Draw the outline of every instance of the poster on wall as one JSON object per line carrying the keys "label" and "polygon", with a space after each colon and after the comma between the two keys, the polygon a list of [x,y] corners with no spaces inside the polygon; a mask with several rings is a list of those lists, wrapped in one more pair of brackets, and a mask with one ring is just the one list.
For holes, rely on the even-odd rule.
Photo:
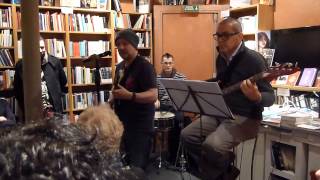
{"label": "poster on wall", "polygon": [[263,55],[266,61],[266,63],[267,67],[268,67],[272,66],[273,60],[275,49],[271,49],[270,46],[270,31],[261,31],[257,33],[258,39],[258,52],[262,55]]}

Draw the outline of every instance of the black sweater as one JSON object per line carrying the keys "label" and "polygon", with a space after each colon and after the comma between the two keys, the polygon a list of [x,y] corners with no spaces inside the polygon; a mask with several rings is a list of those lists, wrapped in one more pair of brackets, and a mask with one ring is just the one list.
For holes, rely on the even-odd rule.
{"label": "black sweater", "polygon": [[[242,44],[239,50],[227,66],[226,60],[220,55],[218,56],[216,61],[217,75],[217,79],[222,81],[226,86],[231,85],[246,79],[252,76],[265,70],[266,69],[265,64],[264,58],[260,54],[255,51],[249,49]],[[226,102],[229,107],[234,114],[245,116],[250,118],[262,120],[262,115],[263,107],[270,106],[273,104],[275,99],[274,92],[270,83],[264,80],[258,80],[257,83],[258,88],[262,95],[262,99],[260,103],[256,103],[251,101],[244,95],[240,89],[224,96]],[[232,71],[227,70],[228,65],[230,70]]]}

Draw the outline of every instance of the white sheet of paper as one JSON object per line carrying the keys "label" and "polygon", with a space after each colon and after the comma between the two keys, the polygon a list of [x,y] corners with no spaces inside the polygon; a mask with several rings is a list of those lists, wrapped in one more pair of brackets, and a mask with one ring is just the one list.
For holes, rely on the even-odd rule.
{"label": "white sheet of paper", "polygon": [[0,122],[5,121],[7,121],[7,118],[3,117],[5,116],[0,116]]}
{"label": "white sheet of paper", "polygon": [[[184,80],[164,79],[160,79],[160,83],[166,88],[171,100],[178,107],[174,107],[179,110],[188,112],[201,113],[201,111],[196,102],[194,98],[188,96],[190,88],[196,93],[196,98],[200,105],[202,109],[204,114],[213,116],[226,117],[233,117],[231,112],[226,104],[222,95],[222,91],[217,83],[201,81]],[[186,98],[188,100],[185,102]]]}

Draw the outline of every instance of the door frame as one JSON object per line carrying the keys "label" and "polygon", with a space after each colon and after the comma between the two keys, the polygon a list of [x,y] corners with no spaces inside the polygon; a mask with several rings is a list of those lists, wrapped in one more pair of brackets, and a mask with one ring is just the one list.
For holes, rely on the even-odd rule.
{"label": "door frame", "polygon": [[[164,52],[163,47],[163,16],[167,14],[186,14],[190,15],[194,14],[195,16],[198,14],[217,14],[217,16],[213,16],[217,24],[220,19],[221,19],[221,11],[226,11],[230,8],[229,7],[228,5],[199,5],[199,12],[195,13],[185,13],[183,10],[183,6],[176,6],[166,5],[168,6],[160,5],[154,5],[153,10],[154,8],[154,21],[153,19],[154,25],[154,29],[153,33],[154,41],[153,39],[154,47],[154,51],[153,64],[155,68],[157,67],[160,60],[159,58],[161,58]],[[215,63],[213,63],[213,74],[212,74],[214,77],[216,70]],[[217,51],[215,47],[213,50],[213,57],[216,57],[217,53]]]}

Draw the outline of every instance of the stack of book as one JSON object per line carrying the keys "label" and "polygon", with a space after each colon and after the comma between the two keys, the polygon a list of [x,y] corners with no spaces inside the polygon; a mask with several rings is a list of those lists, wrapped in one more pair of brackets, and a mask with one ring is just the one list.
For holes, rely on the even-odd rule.
{"label": "stack of book", "polygon": [[101,41],[103,40],[95,41],[90,41],[84,40],[82,41],[76,42],[72,42],[72,40],[69,44],[70,54],[71,57],[84,57],[89,56],[93,54],[99,54],[104,52],[110,50],[110,42],[108,41]]}
{"label": "stack of book", "polygon": [[[89,68],[77,66],[76,67],[72,69],[72,83],[75,84],[91,84],[95,83],[95,75],[94,77],[95,68]],[[101,83],[111,83],[112,81],[112,68],[110,67],[101,67],[100,69]]]}
{"label": "stack of book", "polygon": [[143,47],[147,48],[151,47],[150,44],[150,34],[149,32],[145,32],[143,33],[136,33],[139,38],[139,42],[138,47],[142,47],[143,49]]}
{"label": "stack of book", "polygon": [[109,22],[107,17],[102,17],[94,15],[77,13],[75,14],[69,14],[68,19],[69,25],[69,29],[70,31],[85,32],[110,32],[109,28],[108,27]]}
{"label": "stack of book", "polygon": [[[97,96],[95,92],[89,92],[85,93],[75,93],[71,96],[73,96],[73,104],[72,106],[74,110],[82,110],[86,108],[97,104]],[[99,95],[101,99],[101,104],[103,104],[107,102],[109,97],[109,91],[101,91],[100,90]],[[67,94],[62,98],[63,104],[63,108],[68,111],[69,109],[69,104],[70,102]]]}
{"label": "stack of book", "polygon": [[15,64],[13,63],[14,61],[11,55],[9,50],[7,49],[1,49],[0,52],[0,66],[12,66]]}
{"label": "stack of book", "polygon": [[130,14],[121,14],[121,13],[116,16],[115,17],[115,24],[117,28],[121,28],[138,29],[151,29],[151,16],[150,16],[146,14],[140,15],[138,19],[137,19],[134,23],[133,18],[130,17]]}
{"label": "stack of book", "polygon": [[12,39],[12,35],[10,30],[1,30],[0,33],[1,31],[0,38],[0,46],[5,47],[9,47],[13,46]]}
{"label": "stack of book", "polygon": [[0,90],[10,89],[13,88],[13,83],[15,71],[13,70],[7,70],[3,71],[0,71]]}
{"label": "stack of book", "polygon": [[66,53],[65,46],[63,40],[59,40],[54,38],[55,39],[45,39],[46,49],[47,52],[52,55],[57,57],[62,58],[66,57]]}
{"label": "stack of book", "polygon": [[12,27],[12,21],[11,16],[12,18],[12,12],[11,7],[7,7],[9,8],[4,8],[0,9],[1,16],[0,19],[0,27]]}
{"label": "stack of book", "polygon": [[[45,39],[45,45],[46,51],[50,54],[59,58],[65,58],[66,56],[66,52],[64,42],[65,41],[57,39],[53,38],[55,39]],[[21,59],[22,59],[22,40],[21,38],[18,42],[18,58]]]}

